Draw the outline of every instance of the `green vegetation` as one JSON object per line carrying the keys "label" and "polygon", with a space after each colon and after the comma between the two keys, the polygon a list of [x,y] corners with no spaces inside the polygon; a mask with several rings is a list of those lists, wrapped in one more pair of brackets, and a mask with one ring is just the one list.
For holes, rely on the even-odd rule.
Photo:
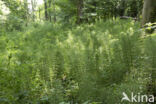
{"label": "green vegetation", "polygon": [[[122,92],[125,92],[131,94],[131,92],[148,93],[153,93],[151,89],[151,92],[147,91],[148,87],[153,85],[148,85],[153,77],[155,77],[154,72],[156,63],[155,59],[156,43],[156,34],[148,35],[144,36],[143,32],[139,30],[139,24],[129,20],[124,21],[118,19],[114,20],[101,21],[91,24],[82,24],[79,26],[74,26],[58,24],[34,24],[20,32],[16,31],[10,32],[6,32],[2,31],[0,35],[0,70],[1,70],[0,74],[1,78],[0,83],[0,100],[1,104],[60,104],[64,104],[68,103],[75,104],[99,104],[95,102],[99,102],[101,104],[112,104],[121,102]],[[151,72],[153,76],[149,76]]]}
{"label": "green vegetation", "polygon": [[[156,20],[155,16],[156,12],[156,0],[0,0],[0,104],[148,104],[146,103],[154,104],[156,97]],[[150,95],[153,97],[152,103],[149,99]]]}

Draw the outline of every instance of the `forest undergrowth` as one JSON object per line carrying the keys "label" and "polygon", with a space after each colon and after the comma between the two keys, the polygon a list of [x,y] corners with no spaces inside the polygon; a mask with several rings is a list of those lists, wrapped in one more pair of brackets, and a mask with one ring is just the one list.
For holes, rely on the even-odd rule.
{"label": "forest undergrowth", "polygon": [[[151,34],[147,34],[142,30],[140,28],[140,24],[131,20],[110,20],[104,21],[98,21],[94,23],[84,24],[77,26],[66,24],[35,23],[25,28],[21,31],[6,32],[3,28],[0,33],[0,104],[116,104],[120,103],[123,96],[122,93],[124,92],[129,95],[133,92],[136,94],[151,94],[156,95],[156,82],[155,78],[156,74],[156,33]],[[124,104],[128,104],[128,102],[124,102]]]}

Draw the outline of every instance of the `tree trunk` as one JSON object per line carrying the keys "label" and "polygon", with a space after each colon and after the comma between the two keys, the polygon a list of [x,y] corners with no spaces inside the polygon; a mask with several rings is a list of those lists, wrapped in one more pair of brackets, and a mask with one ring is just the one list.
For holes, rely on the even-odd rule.
{"label": "tree trunk", "polygon": [[83,0],[78,0],[77,7],[77,22],[78,24],[81,23],[82,18],[81,20],[81,18],[83,15],[82,11],[83,7]]}
{"label": "tree trunk", "polygon": [[156,17],[153,16],[156,16],[156,0],[144,0],[143,10],[142,15],[142,25],[141,23],[142,26],[149,22],[154,22]]}
{"label": "tree trunk", "polygon": [[50,10],[48,11],[49,15],[49,21],[51,22],[51,4],[52,0],[48,0],[48,5],[49,3],[48,7]]}
{"label": "tree trunk", "polygon": [[44,0],[45,13],[45,18],[48,22],[48,15],[47,4],[47,0]]}
{"label": "tree trunk", "polygon": [[55,4],[55,0],[53,0],[53,4],[54,12],[54,24],[56,21],[56,11]]}

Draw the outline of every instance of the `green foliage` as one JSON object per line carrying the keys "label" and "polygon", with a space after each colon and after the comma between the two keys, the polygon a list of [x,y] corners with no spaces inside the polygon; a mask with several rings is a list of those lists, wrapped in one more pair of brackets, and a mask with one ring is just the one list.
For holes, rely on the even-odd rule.
{"label": "green foliage", "polygon": [[[12,28],[9,30],[14,30],[14,29],[18,30],[22,30],[17,28],[23,24],[27,24],[26,25],[33,21],[33,22],[39,20],[39,21],[43,21],[46,19],[42,17],[44,16],[44,11],[47,11],[47,20],[51,22],[59,21],[69,23],[86,23],[94,22],[97,20],[104,19],[108,19],[113,17],[117,18],[116,17],[124,16],[122,15],[138,18],[140,18],[141,13],[143,4],[143,0],[47,0],[47,10],[45,10],[44,5],[45,4],[39,5],[41,6],[37,5],[37,1],[33,0],[31,0],[32,2],[30,3],[29,4],[27,0],[2,0],[5,6],[10,10],[10,14],[7,17],[9,18],[4,22],[8,22],[5,24],[8,24],[10,20],[12,24],[10,25],[15,25],[13,29]],[[25,21],[19,24],[19,20]],[[16,22],[12,23],[17,19],[19,19],[18,20],[17,24]],[[6,29],[7,28],[11,26],[6,25]]]}
{"label": "green foliage", "polygon": [[156,23],[146,23],[148,24],[144,24],[146,25],[144,26],[147,33],[153,33],[156,29]]}
{"label": "green foliage", "polygon": [[[98,19],[106,19],[114,17],[123,16],[123,15],[132,17],[136,17],[140,18],[139,16],[141,15],[143,4],[143,0],[81,0],[84,2],[80,5],[82,5],[82,10],[80,10],[82,13],[80,17],[82,21],[87,22],[92,22],[97,20]],[[75,22],[78,15],[79,1],[82,1],[80,0],[61,0],[57,3],[63,13],[62,15],[64,15],[64,19],[68,21],[69,19],[73,19],[70,21]]]}
{"label": "green foliage", "polygon": [[21,0],[2,0],[1,2],[3,3],[0,5],[3,5],[2,8],[2,12],[3,13],[7,12],[5,11],[5,7],[4,9],[3,6],[4,6],[9,10],[9,14],[4,15],[2,14],[3,19],[2,17],[2,19],[0,17],[0,24],[2,20],[2,24],[1,23],[2,28],[8,31],[18,30],[22,30],[22,28],[26,23],[27,25],[26,21],[27,22],[29,14],[28,13],[28,4],[26,3],[25,2],[26,1],[24,0],[24,2],[20,1]]}
{"label": "green foliage", "polygon": [[12,15],[19,17],[22,19],[26,19],[26,16],[28,16],[24,14],[28,14],[25,12],[27,12],[27,8],[25,8],[25,6],[24,2],[23,2],[16,0],[2,0],[4,3],[6,7],[8,7]]}
{"label": "green foliage", "polygon": [[[128,21],[114,20],[110,19],[105,22],[99,21],[93,24],[83,24],[79,26],[72,26],[65,24],[52,24],[48,23],[42,24],[35,23],[20,32],[16,31],[10,32],[0,32],[0,78],[0,104],[68,104],[70,103],[75,104],[105,104],[103,103],[111,104],[120,103],[122,96],[122,92],[125,92],[129,94],[132,92],[137,92],[145,94],[147,90],[147,84],[150,80],[154,81],[155,60],[155,34],[144,39],[142,34],[139,30],[139,24],[129,20]],[[149,77],[151,70],[153,74]],[[152,86],[154,90],[154,82]]]}

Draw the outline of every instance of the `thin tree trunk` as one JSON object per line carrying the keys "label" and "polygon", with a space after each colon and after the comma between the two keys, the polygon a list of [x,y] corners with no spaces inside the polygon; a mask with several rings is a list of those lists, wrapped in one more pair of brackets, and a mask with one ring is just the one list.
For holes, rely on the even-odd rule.
{"label": "thin tree trunk", "polygon": [[77,7],[77,22],[78,24],[81,23],[82,18],[81,20],[81,18],[83,15],[82,11],[83,7],[83,0],[78,0]]}
{"label": "thin tree trunk", "polygon": [[53,0],[53,4],[54,12],[54,24],[56,21],[56,11],[55,4],[55,0]]}
{"label": "thin tree trunk", "polygon": [[48,15],[47,4],[47,0],[44,0],[45,13],[45,18],[48,22]]}
{"label": "thin tree trunk", "polygon": [[[51,9],[48,11],[49,15],[49,20],[51,23]],[[49,7],[47,8],[51,8],[51,4],[52,0],[49,0],[48,2],[49,6],[48,4]]]}

